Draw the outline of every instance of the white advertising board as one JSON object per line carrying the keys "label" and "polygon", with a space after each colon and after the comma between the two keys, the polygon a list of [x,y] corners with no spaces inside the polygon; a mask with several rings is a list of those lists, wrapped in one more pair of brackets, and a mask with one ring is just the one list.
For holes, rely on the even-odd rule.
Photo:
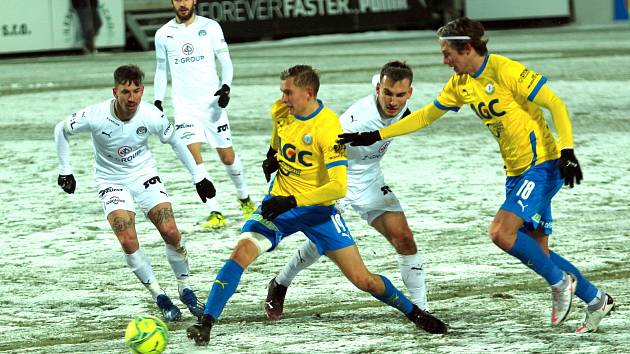
{"label": "white advertising board", "polygon": [[568,17],[570,14],[569,0],[469,0],[465,0],[465,15],[473,19],[480,20],[496,20],[519,19],[544,18],[555,17]]}
{"label": "white advertising board", "polygon": [[[0,53],[14,53],[33,52],[51,50],[78,49],[82,47],[82,37],[78,17],[72,8],[69,0],[30,0],[26,2],[22,0],[1,0],[0,5]],[[98,11],[102,24],[96,40],[97,48],[123,47],[125,43],[125,29],[123,0],[100,1]]]}

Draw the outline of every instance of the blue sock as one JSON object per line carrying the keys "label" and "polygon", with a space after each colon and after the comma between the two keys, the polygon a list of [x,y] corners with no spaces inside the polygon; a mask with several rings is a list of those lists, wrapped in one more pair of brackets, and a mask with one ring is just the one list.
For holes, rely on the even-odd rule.
{"label": "blue sock", "polygon": [[517,234],[516,240],[512,248],[508,253],[517,258],[524,264],[540,275],[551,285],[558,283],[563,279],[563,271],[551,261],[550,257],[547,256],[536,242],[528,235],[521,231],[520,230]]}
{"label": "blue sock", "polygon": [[212,285],[212,287],[207,299],[204,314],[212,316],[216,320],[219,318],[228,300],[235,292],[240,281],[241,276],[244,270],[238,263],[231,259],[229,259],[218,273]]}
{"label": "blue sock", "polygon": [[572,274],[576,277],[577,281],[577,287],[575,292],[576,296],[583,300],[587,304],[593,300],[597,295],[598,289],[584,277],[576,267],[570,262],[554,252],[550,251],[550,258],[553,263],[558,267],[563,270]]}
{"label": "blue sock", "polygon": [[393,285],[389,279],[382,275],[379,275],[383,281],[385,285],[385,292],[381,295],[372,294],[374,297],[384,303],[397,309],[405,314],[409,314],[413,310],[413,305],[411,301],[399,290]]}

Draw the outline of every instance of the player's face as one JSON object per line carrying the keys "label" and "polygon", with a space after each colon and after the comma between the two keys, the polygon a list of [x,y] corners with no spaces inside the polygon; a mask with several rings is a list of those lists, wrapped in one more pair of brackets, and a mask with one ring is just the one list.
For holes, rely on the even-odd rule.
{"label": "player's face", "polygon": [[280,89],[282,93],[282,101],[288,108],[290,114],[295,115],[306,116],[311,113],[309,110],[309,104],[314,100],[313,89],[308,87],[299,87],[294,84],[294,78],[290,77],[285,80],[281,80],[281,85]]}
{"label": "player's face", "polygon": [[112,90],[116,101],[117,113],[120,119],[130,118],[136,111],[143,95],[144,86],[142,84],[138,85],[132,82],[119,84]]}
{"label": "player's face", "polygon": [[472,64],[471,57],[474,52],[470,46],[466,46],[466,48],[460,53],[455,49],[450,46],[449,41],[445,40],[440,41],[441,48],[443,55],[443,64],[447,65],[452,68],[458,74],[473,74],[475,71]]}
{"label": "player's face", "polygon": [[194,7],[196,4],[197,0],[172,0],[173,9],[176,13],[176,16],[179,22],[185,22],[189,20],[194,14]]}
{"label": "player's face", "polygon": [[412,93],[412,89],[410,80],[406,78],[397,82],[393,82],[385,75],[376,88],[377,95],[380,109],[387,117],[394,117],[401,112]]}

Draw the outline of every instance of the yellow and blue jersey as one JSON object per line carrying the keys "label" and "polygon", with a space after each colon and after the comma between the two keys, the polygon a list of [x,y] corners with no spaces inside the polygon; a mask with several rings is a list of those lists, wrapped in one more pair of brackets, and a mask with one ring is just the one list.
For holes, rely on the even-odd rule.
{"label": "yellow and blue jersey", "polygon": [[[279,100],[272,105],[273,132],[270,145],[277,152],[277,158],[279,166],[277,174],[270,191],[270,195],[294,195],[299,205],[333,205],[337,197],[339,188],[343,188],[342,197],[345,193],[346,183],[345,175],[347,164],[345,147],[336,143],[337,135],[343,132],[337,115],[320,101],[318,109],[308,116],[303,117],[291,115],[284,104]],[[331,184],[331,176],[340,175],[344,173],[331,188],[323,187]],[[344,166],[337,175],[329,172],[337,166]],[[310,192],[319,188],[317,196]]]}
{"label": "yellow and blue jersey", "polygon": [[[545,84],[547,79],[518,62],[496,54],[488,54],[479,70],[473,74],[453,75],[433,104],[439,109],[456,111],[464,105],[468,105],[488,128],[498,142],[508,176],[520,175],[530,167],[559,157],[558,145],[546,121],[539,105],[533,102]],[[572,140],[569,133],[568,139]]]}

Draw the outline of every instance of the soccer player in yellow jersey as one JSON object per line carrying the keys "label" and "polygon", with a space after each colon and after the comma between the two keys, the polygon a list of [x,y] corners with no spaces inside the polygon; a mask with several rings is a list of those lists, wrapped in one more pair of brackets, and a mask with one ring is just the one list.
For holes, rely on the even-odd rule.
{"label": "soccer player in yellow jersey", "polygon": [[319,75],[311,66],[297,65],[281,73],[281,86],[282,98],[272,105],[272,115],[274,125],[271,141],[271,148],[279,153],[274,157],[279,171],[270,184],[270,190],[260,206],[243,226],[241,236],[229,259],[216,276],[206,303],[204,314],[199,323],[188,328],[188,337],[194,340],[197,345],[207,345],[211,328],[222,312],[228,300],[235,292],[243,272],[258,256],[267,251],[272,251],[285,236],[301,231],[315,244],[320,253],[324,254],[334,261],[345,276],[358,288],[371,294],[379,300],[399,310],[420,328],[432,333],[446,334],[447,328],[443,322],[416,306],[384,276],[370,273],[365,266],[354,241],[343,219],[336,209],[334,203],[345,195],[347,182],[346,174],[347,164],[345,147],[336,143],[337,137],[342,131],[338,116],[316,98],[319,87]]}
{"label": "soccer player in yellow jersey", "polygon": [[[498,142],[506,170],[506,197],[489,228],[489,236],[496,245],[522,262],[546,280],[552,289],[552,325],[558,325],[568,317],[574,293],[587,304],[585,319],[575,332],[580,333],[596,331],[600,322],[615,306],[613,298],[589,282],[572,263],[549,249],[548,240],[552,230],[551,199],[564,184],[572,187],[582,179],[582,172],[573,150],[572,127],[565,104],[545,83],[547,79],[518,62],[499,55],[488,53],[482,23],[464,17],[450,22],[438,30],[444,64],[452,67],[455,72],[434,102],[413,113],[396,124],[371,132],[342,134],[340,143],[355,145],[370,145],[377,141],[413,132],[426,127],[449,111],[456,111],[468,104]],[[545,121],[541,107],[549,110],[559,136],[557,141]]]}

